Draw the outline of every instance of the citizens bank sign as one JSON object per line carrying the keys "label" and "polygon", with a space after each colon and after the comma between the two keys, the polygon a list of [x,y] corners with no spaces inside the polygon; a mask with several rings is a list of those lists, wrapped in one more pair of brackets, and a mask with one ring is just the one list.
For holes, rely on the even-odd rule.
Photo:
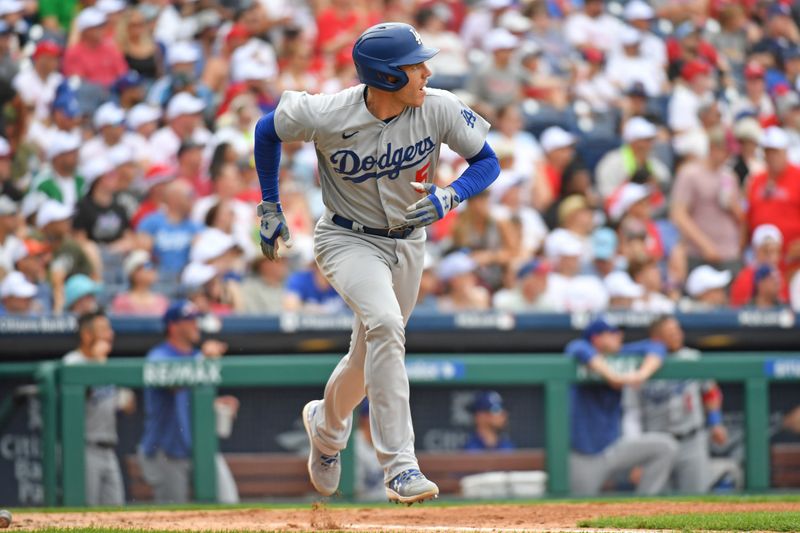
{"label": "citizens bank sign", "polygon": [[204,360],[205,361],[179,362],[148,362],[143,367],[143,379],[145,387],[167,387],[201,385],[216,385],[221,383],[221,362]]}

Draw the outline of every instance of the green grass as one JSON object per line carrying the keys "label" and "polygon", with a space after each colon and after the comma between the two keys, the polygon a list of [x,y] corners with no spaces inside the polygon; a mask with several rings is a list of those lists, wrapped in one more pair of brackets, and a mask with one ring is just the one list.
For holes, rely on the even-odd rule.
{"label": "green grass", "polygon": [[[691,496],[668,496],[637,498],[627,497],[619,495],[599,498],[574,499],[553,499],[549,498],[530,500],[473,500],[441,498],[435,501],[427,502],[426,506],[441,506],[445,507],[478,505],[518,505],[565,504],[599,502],[609,503],[654,502],[670,501],[675,502],[730,502],[750,503],[773,502],[800,502],[800,493],[789,493],[713,495]],[[93,508],[81,507],[17,508],[11,509],[13,513],[51,513],[74,512],[164,511],[187,510],[191,511],[204,510],[269,509],[308,509],[312,501],[296,500],[298,501],[258,502],[235,504],[198,503],[175,505],[131,504],[124,507],[97,507]],[[338,498],[313,500],[324,502],[328,508],[394,508],[394,505],[384,502],[351,502]]]}
{"label": "green grass", "polygon": [[669,514],[649,516],[641,516],[605,517],[597,519],[578,521],[579,527],[640,529],[663,529],[685,531],[702,531],[706,530],[725,531],[765,531],[784,532],[797,531],[800,526],[800,512],[768,512],[759,511],[743,513],[708,513],[686,514]]}

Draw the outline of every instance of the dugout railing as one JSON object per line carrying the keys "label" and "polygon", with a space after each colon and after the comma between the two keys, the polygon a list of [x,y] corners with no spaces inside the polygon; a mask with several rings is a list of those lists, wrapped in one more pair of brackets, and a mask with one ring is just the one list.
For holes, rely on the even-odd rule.
{"label": "dugout railing", "polygon": [[[47,505],[81,506],[84,502],[84,405],[87,387],[112,384],[129,387],[192,387],[193,475],[194,498],[198,501],[213,501],[215,496],[214,455],[218,448],[213,407],[217,387],[323,386],[338,361],[338,356],[297,356],[229,356],[221,359],[172,363],[148,362],[143,359],[114,359],[104,364],[62,365],[50,362],[39,364],[34,372],[43,393],[44,422],[47,427],[43,439],[43,455],[45,459],[45,492]],[[538,386],[544,389],[545,446],[548,493],[552,496],[568,495],[569,418],[567,412],[570,385],[594,379],[564,356],[554,354],[525,357],[499,355],[455,356],[416,355],[406,357],[411,386]],[[655,379],[706,379],[743,384],[745,404],[746,450],[745,470],[747,491],[755,492],[769,489],[769,382],[774,381],[800,381],[800,358],[795,354],[754,355],[749,353],[727,353],[694,360],[667,360]],[[342,496],[352,498],[354,483],[353,445],[343,452]],[[634,359],[614,358],[620,366],[637,364]],[[57,463],[57,439],[53,427],[58,429],[61,458]],[[57,497],[59,478],[62,498]],[[56,464],[60,465],[60,477],[56,471]],[[5,375],[0,364],[0,378]]]}

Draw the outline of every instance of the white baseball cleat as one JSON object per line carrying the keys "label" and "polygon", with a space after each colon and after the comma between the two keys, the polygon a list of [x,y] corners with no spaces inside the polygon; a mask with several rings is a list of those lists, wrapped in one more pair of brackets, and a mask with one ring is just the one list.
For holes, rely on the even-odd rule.
{"label": "white baseball cleat", "polygon": [[399,474],[388,483],[386,487],[386,493],[389,501],[411,505],[414,503],[421,503],[425,500],[438,497],[439,491],[438,486],[426,478],[418,469],[408,469]]}
{"label": "white baseball cleat", "polygon": [[310,424],[317,406],[322,402],[319,400],[314,400],[307,403],[303,409],[302,413],[303,423],[309,439],[309,444],[310,448],[307,466],[311,483],[318,492],[324,496],[329,496],[335,493],[338,489],[341,473],[341,465],[340,454],[330,455],[323,454],[314,444],[311,428]]}

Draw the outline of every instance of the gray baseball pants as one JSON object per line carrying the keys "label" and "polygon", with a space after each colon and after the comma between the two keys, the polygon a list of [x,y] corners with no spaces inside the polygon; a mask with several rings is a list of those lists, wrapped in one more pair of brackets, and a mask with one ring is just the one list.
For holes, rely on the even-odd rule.
{"label": "gray baseball pants", "polygon": [[636,466],[644,467],[636,492],[641,495],[655,495],[662,491],[668,483],[679,445],[671,435],[664,433],[652,433],[648,432],[636,437],[618,439],[599,454],[589,455],[571,452],[569,464],[571,492],[576,496],[588,496],[597,495],[608,478],[617,471],[630,469]]}
{"label": "gray baseball pants", "polygon": [[672,478],[675,489],[682,493],[700,494],[708,492],[710,480],[710,457],[707,430],[699,430],[692,436],[683,440],[679,440],[679,450],[673,466]]}
{"label": "gray baseball pants", "polygon": [[[154,491],[154,499],[156,503],[185,503],[189,501],[190,477],[192,466],[191,460],[174,458],[169,457],[159,450],[154,457],[148,457],[139,450],[138,458],[144,479]],[[215,454],[216,482],[216,494],[218,503],[239,503],[239,498],[237,486],[228,466],[221,454]]]}
{"label": "gray baseball pants", "polygon": [[125,502],[124,486],[118,459],[114,449],[86,442],[85,451],[85,494],[86,504],[90,506],[122,506]]}
{"label": "gray baseball pants", "polygon": [[325,389],[322,409],[317,409],[311,424],[314,443],[323,453],[332,455],[346,447],[351,430],[353,409],[367,396],[370,403],[370,426],[373,442],[387,482],[406,469],[418,467],[414,449],[414,435],[409,404],[409,383],[405,368],[405,326],[416,302],[421,277],[425,242],[423,232],[418,231],[409,239],[394,239],[369,235],[342,228],[329,221],[329,213],[318,222],[315,233],[315,257],[321,271],[355,314],[349,352],[339,363],[330,377]]}

